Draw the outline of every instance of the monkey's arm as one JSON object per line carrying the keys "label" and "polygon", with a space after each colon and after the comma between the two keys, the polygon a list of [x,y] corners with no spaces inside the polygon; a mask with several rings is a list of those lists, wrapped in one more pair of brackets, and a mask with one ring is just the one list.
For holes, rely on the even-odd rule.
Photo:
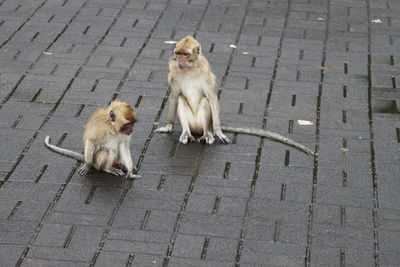
{"label": "monkey's arm", "polygon": [[278,141],[291,146],[299,149],[309,155],[314,155],[313,151],[305,146],[293,140],[281,135],[274,132],[259,129],[253,128],[241,127],[221,126],[221,129],[228,132],[239,133],[241,133],[253,135],[269,138],[273,140]]}
{"label": "monkey's arm", "polygon": [[133,172],[134,168],[136,170],[133,165],[133,163],[129,147],[129,139],[125,141],[120,143],[119,147],[119,151],[120,163],[123,164],[127,171],[126,176],[128,178],[139,178],[142,177],[138,175],[134,175]]}
{"label": "monkey's arm", "polygon": [[78,170],[78,173],[81,175],[86,175],[92,166],[95,149],[95,146],[93,142],[88,139],[85,142],[85,151],[84,149],[85,162],[83,166]]}
{"label": "monkey's arm", "polygon": [[225,135],[223,133],[221,129],[220,122],[219,111],[220,113],[219,106],[218,97],[213,89],[207,89],[209,90],[205,90],[205,94],[209,101],[210,106],[211,110],[212,119],[213,127],[213,135],[215,135],[224,143],[229,143],[229,138]]}
{"label": "monkey's arm", "polygon": [[61,154],[75,159],[81,161],[85,161],[84,155],[70,150],[55,146],[55,145],[50,144],[50,136],[46,136],[45,139],[45,143],[48,148],[56,152]]}
{"label": "monkey's arm", "polygon": [[176,115],[178,99],[178,94],[179,96],[178,90],[175,84],[173,83],[171,83],[171,94],[169,98],[169,105],[168,118],[168,122],[166,126],[162,127],[159,128],[154,131],[162,133],[167,133],[171,132],[173,127]]}

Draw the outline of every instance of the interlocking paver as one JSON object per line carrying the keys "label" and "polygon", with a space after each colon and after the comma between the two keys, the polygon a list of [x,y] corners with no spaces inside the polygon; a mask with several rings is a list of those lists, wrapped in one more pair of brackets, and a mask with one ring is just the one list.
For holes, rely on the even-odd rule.
{"label": "interlocking paver", "polygon": [[[399,21],[400,3],[389,0],[362,0],[350,1],[328,0],[245,0],[120,0],[116,1],[98,0],[0,0],[0,266],[56,265],[61,266],[272,266],[399,266],[400,184],[398,180],[400,169]],[[154,133],[155,126],[166,122],[168,106],[167,64],[174,46],[164,41],[175,41],[189,34],[197,38],[216,75],[223,124],[250,126],[275,131],[303,143],[318,153],[312,157],[279,143],[253,136],[229,133],[230,145],[178,144],[180,125],[169,135]],[[44,137],[50,134],[52,142],[82,152],[81,136],[84,124],[95,109],[113,99],[125,100],[135,107],[138,117],[131,145],[134,161],[143,179],[126,180],[95,171],[84,177],[77,174],[77,161],[47,151],[43,143]],[[312,126],[298,125],[298,119],[314,122]]]}

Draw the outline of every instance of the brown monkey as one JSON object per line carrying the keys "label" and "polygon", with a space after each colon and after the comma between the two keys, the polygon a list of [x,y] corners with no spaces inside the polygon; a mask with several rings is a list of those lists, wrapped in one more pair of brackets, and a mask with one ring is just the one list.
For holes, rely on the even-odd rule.
{"label": "brown monkey", "polygon": [[121,164],[126,171],[126,177],[134,178],[141,177],[133,174],[134,168],[129,146],[133,126],[136,121],[136,115],[132,107],[127,103],[117,101],[113,101],[107,108],[101,108],[95,111],[86,125],[83,136],[84,150],[84,155],[49,144],[50,138],[48,135],[45,139],[46,146],[59,153],[76,159],[84,162],[84,165],[78,170],[78,174],[85,175],[92,166],[98,170],[104,171],[119,176],[124,176],[123,170],[115,168],[115,164]]}
{"label": "brown monkey", "polygon": [[179,139],[181,143],[186,144],[190,141],[194,141],[193,133],[202,135],[197,141],[199,142],[203,140],[210,145],[214,143],[214,136],[216,136],[224,143],[229,143],[228,137],[223,134],[222,130],[237,133],[242,133],[266,137],[282,142],[300,149],[306,153],[312,155],[313,153],[310,149],[294,141],[276,133],[254,128],[222,126],[220,125],[219,110],[219,102],[218,97],[215,91],[216,82],[216,78],[211,69],[207,59],[203,56],[199,42],[189,35],[178,42],[174,50],[174,53],[169,62],[169,72],[168,79],[171,90],[169,101],[168,125],[156,129],[156,132],[166,133],[172,131],[176,114],[182,128],[182,133]]}

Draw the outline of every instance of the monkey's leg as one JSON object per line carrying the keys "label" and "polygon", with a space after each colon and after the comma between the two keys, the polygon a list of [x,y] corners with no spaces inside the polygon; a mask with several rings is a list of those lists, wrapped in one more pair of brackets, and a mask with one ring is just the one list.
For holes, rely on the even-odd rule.
{"label": "monkey's leg", "polygon": [[134,168],[133,163],[130,151],[129,144],[129,139],[124,142],[122,142],[119,146],[119,154],[120,162],[124,170],[126,170],[126,178],[142,178],[138,175],[133,174],[133,171],[137,171],[135,167]]}
{"label": "monkey's leg", "polygon": [[107,158],[108,155],[106,150],[105,149],[101,149],[97,151],[96,152],[93,158],[93,166],[96,170],[100,171],[103,170],[106,162]]}
{"label": "monkey's leg", "polygon": [[123,171],[115,168],[114,169],[113,165],[115,161],[115,152],[110,154],[110,150],[104,149],[104,148],[97,151],[96,152],[93,159],[93,166],[96,170],[100,171],[104,171],[115,175],[119,175],[123,174]]}
{"label": "monkey's leg", "polygon": [[184,96],[179,96],[178,100],[177,113],[180,124],[182,128],[182,133],[179,139],[180,143],[187,144],[189,140],[190,141],[194,141],[195,140],[193,136],[191,134],[190,126],[194,121],[195,123],[195,118]]}
{"label": "monkey's leg", "polygon": [[90,140],[86,140],[85,145],[84,155],[85,157],[85,162],[83,166],[78,170],[78,173],[81,175],[86,175],[90,169],[93,162],[94,152],[95,154],[95,148],[94,144]]}
{"label": "monkey's leg", "polygon": [[198,111],[196,115],[196,119],[197,121],[200,125],[203,130],[203,136],[196,141],[200,142],[203,140],[209,145],[213,144],[215,140],[212,133],[212,121],[211,108],[209,104],[208,100],[205,96],[200,102]]}
{"label": "monkey's leg", "polygon": [[117,176],[123,176],[124,174],[124,173],[121,169],[117,169],[113,167],[113,164],[116,158],[116,153],[112,150],[108,149],[104,163],[103,167],[102,165],[102,170],[106,172],[110,173]]}

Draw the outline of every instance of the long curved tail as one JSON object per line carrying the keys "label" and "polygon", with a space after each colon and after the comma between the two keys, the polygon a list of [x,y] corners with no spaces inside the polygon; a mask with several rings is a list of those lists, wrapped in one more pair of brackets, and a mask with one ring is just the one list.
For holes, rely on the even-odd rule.
{"label": "long curved tail", "polygon": [[50,144],[50,136],[46,136],[44,141],[47,147],[52,150],[60,154],[76,159],[81,161],[85,161],[85,159],[84,155],[70,150],[58,147],[54,145]]}
{"label": "long curved tail", "polygon": [[274,132],[259,129],[253,128],[244,127],[222,126],[221,125],[221,130],[224,131],[237,133],[241,133],[260,136],[269,138],[273,140],[278,141],[291,146],[299,149],[309,155],[314,155],[313,151],[305,146],[293,140],[281,135]]}

